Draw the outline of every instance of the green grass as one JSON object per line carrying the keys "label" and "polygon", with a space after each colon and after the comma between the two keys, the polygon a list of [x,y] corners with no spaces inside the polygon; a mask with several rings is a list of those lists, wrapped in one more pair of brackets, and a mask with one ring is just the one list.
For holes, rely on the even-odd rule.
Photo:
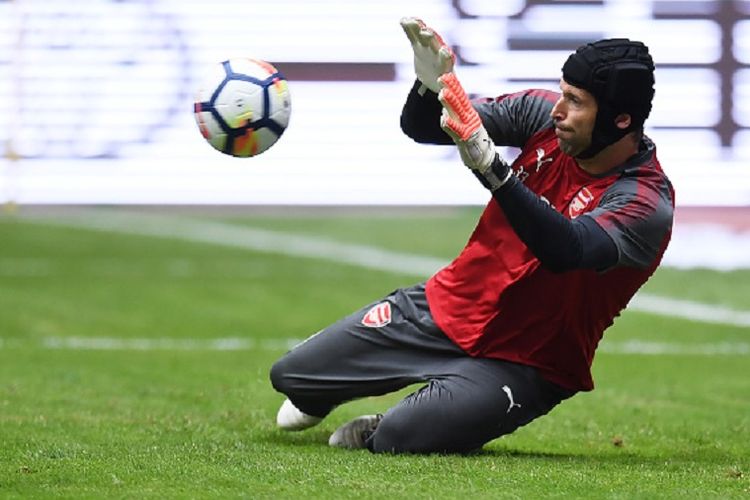
{"label": "green grass", "polygon": [[[747,354],[714,356],[599,354],[593,368],[598,389],[567,401],[547,416],[486,446],[483,452],[468,456],[385,456],[331,449],[324,444],[334,427],[359,414],[382,411],[402,397],[403,392],[342,405],[320,427],[292,435],[275,430],[273,419],[282,398],[268,383],[268,369],[284,349],[268,341],[303,337],[397,287],[415,282],[415,277],[369,271],[324,261],[251,252],[212,245],[28,223],[15,216],[3,216],[0,223],[0,497],[135,498],[542,498],[746,498],[750,497],[750,360]],[[237,224],[300,233],[450,259],[474,227],[476,209],[422,212],[333,215],[218,214],[211,217]],[[750,272],[680,271],[662,268],[645,288],[647,292],[750,310]],[[611,341],[646,340],[679,343],[750,342],[748,328],[705,324],[627,311],[606,334]],[[188,339],[248,338],[259,341],[258,348],[240,351],[184,350],[78,350],[45,348],[46,340],[71,338]]]}

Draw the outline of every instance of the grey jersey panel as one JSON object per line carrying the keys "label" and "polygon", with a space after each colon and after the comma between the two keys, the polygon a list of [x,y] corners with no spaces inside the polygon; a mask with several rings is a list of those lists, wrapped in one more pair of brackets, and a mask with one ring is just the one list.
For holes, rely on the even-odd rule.
{"label": "grey jersey panel", "polygon": [[517,93],[501,96],[495,99],[486,99],[474,102],[474,107],[478,112],[489,135],[496,144],[506,146],[523,147],[529,138],[541,130],[552,126],[552,121],[550,113],[559,94],[549,91],[532,89]]}
{"label": "grey jersey panel", "polygon": [[645,180],[635,176],[621,178],[607,190],[594,210],[584,215],[595,219],[614,241],[618,249],[618,266],[625,266],[641,268],[648,268],[660,254],[666,237],[671,232],[673,216],[672,194],[667,179],[662,176],[658,179]]}

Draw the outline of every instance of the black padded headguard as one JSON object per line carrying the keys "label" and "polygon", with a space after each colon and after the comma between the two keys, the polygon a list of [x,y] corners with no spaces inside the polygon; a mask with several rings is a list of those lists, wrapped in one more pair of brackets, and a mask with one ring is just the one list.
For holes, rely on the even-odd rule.
{"label": "black padded headguard", "polygon": [[[596,98],[598,109],[591,145],[576,157],[583,158],[590,158],[607,146],[617,141],[630,132],[641,128],[649,114],[654,93],[654,64],[647,47],[643,43],[626,39],[607,39],[584,45],[568,58],[562,68],[563,78],[568,84],[587,90]],[[618,129],[614,122],[616,117],[624,112],[631,116],[631,125],[625,129]]]}

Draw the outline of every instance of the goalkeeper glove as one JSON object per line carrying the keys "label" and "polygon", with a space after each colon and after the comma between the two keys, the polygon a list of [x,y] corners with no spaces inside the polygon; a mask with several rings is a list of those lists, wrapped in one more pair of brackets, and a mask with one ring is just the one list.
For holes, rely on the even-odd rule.
{"label": "goalkeeper glove", "polygon": [[440,88],[438,82],[438,78],[445,73],[451,72],[455,63],[455,56],[452,50],[445,43],[440,35],[418,18],[406,17],[399,21],[412,46],[414,54],[414,64],[417,77],[422,84],[418,91],[419,95],[424,95],[426,88],[438,94]]}
{"label": "goalkeeper glove", "polygon": [[493,192],[506,183],[512,174],[512,170],[506,162],[496,153],[494,145],[481,121],[480,116],[474,108],[459,81],[453,73],[446,73],[437,80],[440,86],[438,98],[443,106],[441,117],[441,127],[453,140],[457,146],[463,163],[472,170],[486,188]]}

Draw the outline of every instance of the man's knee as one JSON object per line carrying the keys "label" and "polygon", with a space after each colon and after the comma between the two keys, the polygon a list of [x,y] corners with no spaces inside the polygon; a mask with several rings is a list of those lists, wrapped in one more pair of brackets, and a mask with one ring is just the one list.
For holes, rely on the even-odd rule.
{"label": "man's knee", "polygon": [[448,422],[438,419],[430,420],[405,418],[401,415],[391,415],[385,414],[375,431],[368,440],[367,446],[373,453],[409,453],[418,454],[441,453],[466,453],[480,448],[486,440],[477,440],[473,435],[470,439],[463,433],[459,432]]}
{"label": "man's knee", "polygon": [[269,374],[272,385],[275,390],[288,396],[296,392],[297,388],[295,382],[299,377],[289,376],[294,373],[298,373],[298,368],[295,367],[296,363],[293,356],[288,353],[273,364]]}

